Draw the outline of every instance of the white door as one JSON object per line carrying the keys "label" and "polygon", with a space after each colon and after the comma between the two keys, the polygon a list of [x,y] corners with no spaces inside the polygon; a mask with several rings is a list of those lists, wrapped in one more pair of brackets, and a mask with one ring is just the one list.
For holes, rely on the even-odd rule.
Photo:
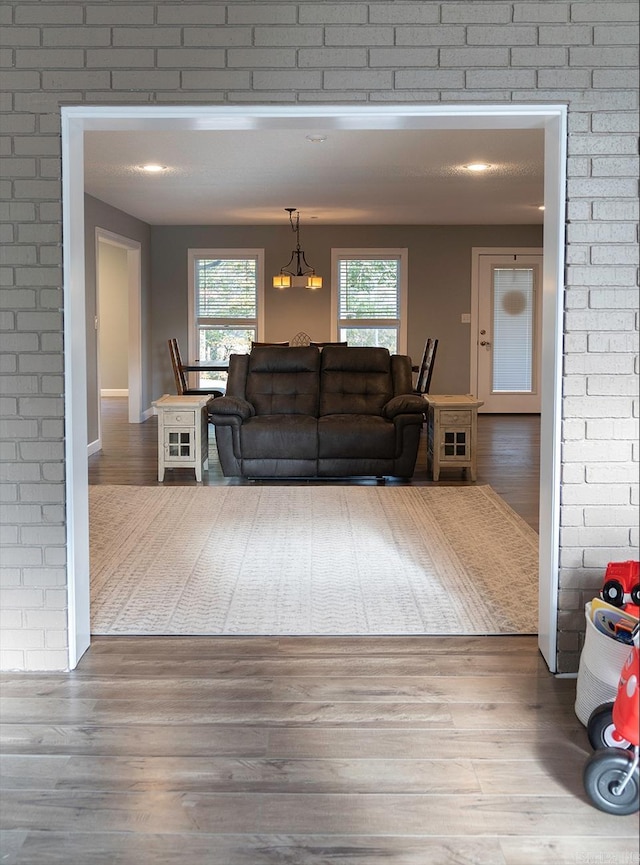
{"label": "white door", "polygon": [[479,410],[486,413],[539,413],[541,409],[540,381],[541,369],[542,253],[537,251],[520,252],[515,250],[508,254],[477,254],[477,312],[475,324],[476,345],[477,397],[485,403]]}

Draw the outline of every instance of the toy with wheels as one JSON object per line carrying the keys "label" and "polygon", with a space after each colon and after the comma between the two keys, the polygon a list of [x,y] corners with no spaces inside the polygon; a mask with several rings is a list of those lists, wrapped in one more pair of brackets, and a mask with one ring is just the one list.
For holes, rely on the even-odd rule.
{"label": "toy with wheels", "polygon": [[638,617],[640,605],[640,562],[630,560],[623,562],[610,562],[607,567],[601,594],[602,599],[617,607],[624,607],[626,612]]}
{"label": "toy with wheels", "polygon": [[633,635],[633,645],[621,673],[617,694],[613,704],[604,704],[595,709],[589,720],[588,733],[590,742],[597,749],[585,766],[583,778],[585,790],[591,801],[597,808],[610,814],[623,815],[634,813],[640,809],[640,734],[639,730],[640,712],[640,692],[639,687],[640,665],[639,639],[640,629],[637,625]]}

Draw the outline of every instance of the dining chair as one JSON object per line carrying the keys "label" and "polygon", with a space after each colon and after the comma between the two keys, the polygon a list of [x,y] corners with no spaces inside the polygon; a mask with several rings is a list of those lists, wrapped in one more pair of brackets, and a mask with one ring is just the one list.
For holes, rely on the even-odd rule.
{"label": "dining chair", "polygon": [[178,343],[177,338],[170,338],[168,342],[172,367],[178,396],[179,395],[209,395],[215,398],[223,395],[222,390],[211,388],[193,388],[189,387],[187,376],[184,370]]}
{"label": "dining chair", "polygon": [[279,342],[271,342],[255,341],[251,341],[251,348],[258,347],[272,346],[289,347],[289,341]]}
{"label": "dining chair", "polygon": [[438,339],[431,338],[427,338],[420,366],[413,369],[418,372],[415,393],[428,394],[429,392],[438,343]]}

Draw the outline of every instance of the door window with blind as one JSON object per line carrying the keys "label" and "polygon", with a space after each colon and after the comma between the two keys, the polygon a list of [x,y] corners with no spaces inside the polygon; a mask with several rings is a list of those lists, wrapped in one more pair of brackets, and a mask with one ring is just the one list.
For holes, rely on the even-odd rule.
{"label": "door window with blind", "polygon": [[387,348],[392,353],[406,353],[407,249],[333,249],[332,254],[332,297],[333,315],[338,341],[345,341],[351,346],[378,346]]}
{"label": "door window with blind", "polygon": [[[255,249],[203,249],[189,251],[190,346],[189,356],[202,362],[227,361],[231,353],[246,353],[250,351],[251,343],[262,330],[264,285],[264,251]],[[202,385],[225,378],[225,374],[211,373],[200,375]]]}

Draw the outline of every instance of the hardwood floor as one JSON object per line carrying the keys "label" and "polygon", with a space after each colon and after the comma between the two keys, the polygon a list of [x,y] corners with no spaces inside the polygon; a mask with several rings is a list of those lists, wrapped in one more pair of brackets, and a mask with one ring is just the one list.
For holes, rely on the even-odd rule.
{"label": "hardwood floor", "polygon": [[[71,674],[2,674],[0,861],[5,865],[165,865],[399,865],[631,865],[638,862],[637,816],[614,817],[595,810],[582,791],[582,770],[590,752],[585,730],[574,714],[575,680],[551,676],[532,636],[505,637],[428,638],[98,637]],[[537,418],[480,418],[479,482],[491,484],[529,522],[537,521]],[[104,453],[90,458],[90,483],[157,484],[155,420],[135,427],[122,421],[122,401],[109,401],[104,416]],[[167,472],[167,483],[196,484],[193,472]],[[414,484],[428,484],[422,448]],[[214,461],[205,483],[227,484]],[[460,477],[446,477],[444,482],[465,483]]]}
{"label": "hardwood floor", "polygon": [[[540,423],[538,415],[480,415],[478,419],[478,484],[490,484],[537,532],[538,528]],[[102,400],[102,450],[89,458],[89,484],[112,484],[157,485],[157,420],[154,416],[142,424],[128,424],[127,419],[127,406],[125,398],[108,398]],[[216,454],[215,441],[211,431],[209,471],[203,474],[203,485],[237,485],[257,482],[223,477]],[[423,431],[415,472],[410,484],[415,485],[431,485],[426,468],[426,445]],[[170,469],[165,472],[164,485],[197,485],[193,469]],[[461,471],[443,469],[439,484],[470,484]],[[313,483],[317,481],[280,481],[280,483]],[[375,480],[349,481],[344,482],[372,484]],[[388,480],[387,484],[407,482]]]}
{"label": "hardwood floor", "polygon": [[564,865],[637,862],[637,816],[613,817],[594,809],[582,790],[582,770],[590,751],[585,732],[573,712],[575,681],[550,676],[531,637],[457,638],[209,638],[97,637],[74,673],[2,675],[2,862],[6,865],[174,865],[347,865]]}

